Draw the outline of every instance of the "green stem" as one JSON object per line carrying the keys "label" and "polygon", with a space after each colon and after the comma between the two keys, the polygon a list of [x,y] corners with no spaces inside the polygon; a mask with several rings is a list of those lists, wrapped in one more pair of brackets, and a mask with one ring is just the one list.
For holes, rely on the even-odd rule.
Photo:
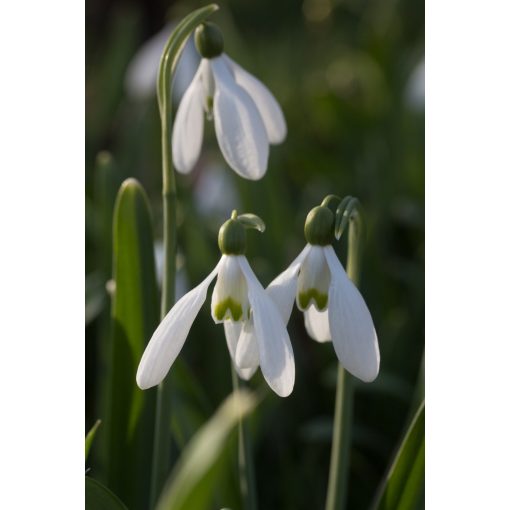
{"label": "green stem", "polygon": [[[352,376],[345,371],[342,366],[338,364],[335,410],[331,456],[326,505],[326,510],[341,510],[345,508],[347,497],[347,488],[349,469],[352,419],[353,413],[353,383]],[[358,286],[361,260],[360,246],[361,234],[361,219],[358,212],[354,210],[349,222],[347,273],[352,282]]]}
{"label": "green stem", "polygon": [[[162,178],[164,265],[161,304],[161,320],[173,306],[175,299],[177,223],[176,218],[177,203],[176,182],[171,160],[172,98],[172,84],[175,70],[186,41],[190,34],[218,8],[214,3],[191,13],[183,19],[171,34],[163,52],[160,64],[157,87],[158,102],[161,121],[162,149]],[[170,472],[171,421],[171,411],[172,389],[171,377],[166,377],[158,387],[155,422],[155,431],[152,458],[152,469],[150,502],[151,508],[155,507],[159,495]]]}
{"label": "green stem", "polygon": [[[257,505],[256,488],[254,466],[252,454],[251,439],[244,419],[241,418],[238,425],[238,459],[239,469],[240,487],[244,510],[257,510]],[[232,371],[232,379],[234,392],[238,390],[242,384],[232,363],[231,369]]]}

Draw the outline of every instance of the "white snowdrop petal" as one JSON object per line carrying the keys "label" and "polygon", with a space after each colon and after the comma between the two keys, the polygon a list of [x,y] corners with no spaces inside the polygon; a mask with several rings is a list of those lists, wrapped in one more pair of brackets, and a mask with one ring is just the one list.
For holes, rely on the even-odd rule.
{"label": "white snowdrop petal", "polygon": [[307,255],[302,263],[297,284],[297,297],[296,302],[299,309],[303,312],[315,304],[318,310],[325,310],[328,305],[328,294],[331,280],[330,273],[323,251],[323,247],[316,245],[312,245]]}
{"label": "white snowdrop petal", "polygon": [[363,298],[355,285],[351,282],[331,246],[324,247],[324,253],[330,269],[332,278],[329,296],[328,316],[332,336],[333,346],[341,364],[353,375],[365,382],[372,382],[377,376],[379,371],[380,357],[377,336],[371,315]]}
{"label": "white snowdrop petal", "polygon": [[304,260],[312,247],[308,243],[295,260],[291,263],[289,267],[272,281],[267,288],[266,291],[275,303],[279,310],[282,318],[286,325],[289,321],[297,291],[297,277],[303,260]]}
{"label": "white snowdrop petal", "polygon": [[176,303],[158,326],[144,352],[137,371],[136,379],[138,386],[142,389],[147,389],[160,383],[166,375],[182,348],[194,320],[205,300],[208,288],[218,271],[221,261],[204,281],[186,294]]}
{"label": "white snowdrop petal", "polygon": [[244,369],[259,365],[259,358],[257,342],[254,328],[253,319],[245,322],[242,329],[237,346],[235,359],[236,363],[239,367]]}
{"label": "white snowdrop petal", "polygon": [[211,303],[211,312],[213,320],[217,323],[232,319],[236,321],[247,318],[249,307],[247,288],[245,278],[239,264],[239,257],[227,255],[223,257],[223,261],[219,268],[217,280],[213,292]]}
{"label": "white snowdrop petal", "polygon": [[236,83],[242,87],[250,95],[259,111],[268,135],[268,139],[271,144],[276,144],[280,143],[285,139],[287,132],[287,127],[283,113],[279,104],[267,87],[263,83],[240,66],[226,55],[223,55],[233,73]]}
{"label": "white snowdrop petal", "polygon": [[213,109],[216,134],[221,151],[227,162],[240,176],[251,180],[258,180],[266,173],[269,150],[269,144],[265,128],[259,112],[247,92],[236,83],[225,61],[220,57],[210,61],[214,77],[215,85],[214,105]]}
{"label": "white snowdrop petal", "polygon": [[245,257],[240,257],[240,265],[247,280],[249,300],[252,308],[252,314],[260,361],[261,370],[269,386],[280,396],[285,397],[291,393],[294,385],[295,377],[294,357],[288,333],[279,311],[270,297],[266,293],[254,274]]}
{"label": "white snowdrop petal", "polygon": [[257,369],[259,364],[249,368],[241,368],[235,363],[236,350],[242,327],[242,322],[238,321],[237,322],[231,321],[225,321],[223,324],[228,348],[232,362],[239,377],[245,380],[249,380]]}
{"label": "white snowdrop petal", "polygon": [[172,137],[172,157],[175,168],[182,173],[189,173],[194,167],[199,157],[203,138],[203,131],[204,115],[202,101],[203,94],[201,80],[200,76],[201,72],[200,66],[198,71],[183,96],[177,111],[174,123]]}
{"label": "white snowdrop petal", "polygon": [[304,313],[305,319],[305,325],[308,335],[313,339],[321,343],[326,342],[331,340],[331,336],[329,324],[328,311],[329,310],[319,311],[314,306],[310,306]]}

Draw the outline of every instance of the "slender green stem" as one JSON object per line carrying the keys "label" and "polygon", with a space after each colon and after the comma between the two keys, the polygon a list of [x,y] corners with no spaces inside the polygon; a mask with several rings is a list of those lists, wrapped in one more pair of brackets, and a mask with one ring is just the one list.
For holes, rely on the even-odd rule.
{"label": "slender green stem", "polygon": [[[163,223],[164,260],[161,304],[161,320],[175,303],[176,254],[177,224],[176,219],[177,199],[175,177],[171,163],[171,153],[169,133],[169,126],[171,126],[171,112],[170,103],[165,97],[164,108],[161,112],[162,175]],[[170,431],[172,390],[171,377],[166,377],[158,387],[156,410],[155,430],[152,461],[151,494],[151,507],[154,507],[168,475],[170,468],[170,459],[171,437]]]}
{"label": "slender green stem", "polygon": [[[353,413],[353,383],[352,376],[345,371],[342,366],[338,364],[335,410],[331,456],[326,505],[326,510],[341,510],[345,508],[347,497],[347,489],[350,455],[352,417]],[[347,274],[356,286],[359,282],[359,278],[361,259],[360,247],[361,243],[361,217],[356,209],[350,217],[349,224]]]}
{"label": "slender green stem", "polygon": [[[164,263],[161,304],[161,318],[163,318],[174,304],[175,298],[177,224],[176,218],[177,202],[176,185],[171,156],[172,104],[172,85],[174,73],[185,43],[190,34],[208,17],[219,8],[216,4],[212,4],[192,12],[182,20],[169,37],[161,58],[157,86],[158,103],[161,121],[163,224]],[[171,423],[172,377],[166,377],[158,387],[155,422],[155,430],[152,457],[152,465],[150,505],[154,507],[170,471]]]}
{"label": "slender green stem", "polygon": [[[251,439],[244,419],[241,418],[238,425],[238,458],[240,486],[244,510],[257,510],[256,484],[253,459],[252,454]],[[242,384],[232,363],[232,379],[234,392],[238,390]]]}

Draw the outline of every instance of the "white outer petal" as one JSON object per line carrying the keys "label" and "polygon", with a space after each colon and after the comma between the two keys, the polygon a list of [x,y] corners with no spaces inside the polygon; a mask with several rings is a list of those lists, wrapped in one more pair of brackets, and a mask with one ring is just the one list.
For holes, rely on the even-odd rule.
{"label": "white outer petal", "polygon": [[234,75],[234,79],[242,88],[246,90],[253,100],[261,116],[268,135],[268,139],[271,144],[279,144],[286,138],[287,128],[283,113],[279,104],[273,95],[263,83],[240,66],[225,54],[223,55]]}
{"label": "white outer petal", "polygon": [[326,342],[331,340],[331,336],[329,324],[328,310],[318,311],[314,305],[311,305],[304,313],[305,321],[305,325],[308,335],[313,339],[321,343]]}
{"label": "white outer petal", "polygon": [[254,366],[257,367],[260,363],[257,342],[253,321],[253,317],[249,321],[244,322],[237,346],[235,358],[236,364],[241,368],[250,368]]}
{"label": "white outer petal", "polygon": [[379,371],[380,357],[377,336],[371,315],[363,298],[355,285],[351,282],[331,246],[325,246],[324,252],[332,277],[328,304],[329,320],[332,336],[333,346],[341,364],[353,375],[365,382],[372,382],[377,376]]}
{"label": "white outer petal", "polygon": [[244,89],[237,85],[225,61],[221,56],[210,61],[214,77],[215,85],[214,105],[213,109],[216,134],[221,151],[227,162],[238,174],[247,179],[256,180],[260,179],[266,173],[269,151],[269,143],[263,121],[253,101]]}
{"label": "white outer petal", "polygon": [[311,245],[307,244],[301,252],[285,271],[275,278],[269,285],[266,290],[277,306],[285,324],[289,321],[295,299],[296,299],[298,273],[302,263],[311,249]]}
{"label": "white outer petal", "polygon": [[242,322],[226,321],[223,324],[228,348],[232,362],[239,377],[245,380],[249,380],[257,369],[258,365],[248,368],[240,368],[235,361],[237,347],[242,328]]}
{"label": "white outer petal", "polygon": [[137,371],[136,379],[138,386],[142,389],[147,389],[158,384],[163,380],[182,348],[194,320],[204,302],[207,295],[207,290],[212,281],[217,274],[221,259],[219,263],[203,282],[183,296],[172,308],[158,326],[144,352]]}
{"label": "white outer petal", "polygon": [[172,157],[175,168],[182,173],[189,173],[194,167],[199,157],[203,138],[203,132],[204,114],[203,107],[201,75],[202,66],[200,66],[191,83],[183,96],[178,108],[174,123],[172,137]]}
{"label": "white outer petal", "polygon": [[289,395],[292,391],[295,379],[295,368],[292,348],[287,330],[279,312],[273,301],[267,294],[253,272],[246,258],[242,257],[239,261],[248,285],[248,294],[252,310],[255,333],[257,339],[261,370],[270,387],[280,396],[284,397]]}

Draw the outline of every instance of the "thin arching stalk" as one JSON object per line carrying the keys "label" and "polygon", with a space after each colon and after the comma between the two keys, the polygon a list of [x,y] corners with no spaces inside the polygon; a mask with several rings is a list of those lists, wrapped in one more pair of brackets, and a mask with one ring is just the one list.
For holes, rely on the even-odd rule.
{"label": "thin arching stalk", "polygon": [[[238,460],[240,487],[244,510],[257,510],[256,484],[253,459],[252,454],[252,448],[250,435],[247,429],[247,425],[244,419],[240,419],[238,426],[239,435],[238,436]],[[241,384],[233,363],[231,368],[232,372],[233,389],[236,391],[240,388]]]}
{"label": "thin arching stalk", "polygon": [[[353,408],[353,383],[352,376],[346,372],[342,366],[338,363],[334,422],[328,488],[326,504],[326,510],[344,510],[347,497],[347,486],[349,470],[351,435]],[[359,285],[359,276],[361,260],[361,219],[359,213],[355,209],[349,220],[347,271],[349,277],[355,285]]]}
{"label": "thin arching stalk", "polygon": [[[171,156],[172,106],[172,84],[176,66],[187,39],[199,25],[218,9],[218,5],[212,4],[193,12],[183,19],[172,33],[164,49],[160,63],[157,87],[158,102],[161,121],[162,151],[162,180],[164,264],[161,303],[161,318],[163,318],[173,305],[175,300],[176,251],[177,227],[176,217],[177,199],[175,178]],[[150,498],[151,508],[155,506],[157,499],[170,472],[171,420],[171,411],[172,389],[171,377],[167,377],[158,387],[155,422],[155,429],[152,459],[151,492]]]}

